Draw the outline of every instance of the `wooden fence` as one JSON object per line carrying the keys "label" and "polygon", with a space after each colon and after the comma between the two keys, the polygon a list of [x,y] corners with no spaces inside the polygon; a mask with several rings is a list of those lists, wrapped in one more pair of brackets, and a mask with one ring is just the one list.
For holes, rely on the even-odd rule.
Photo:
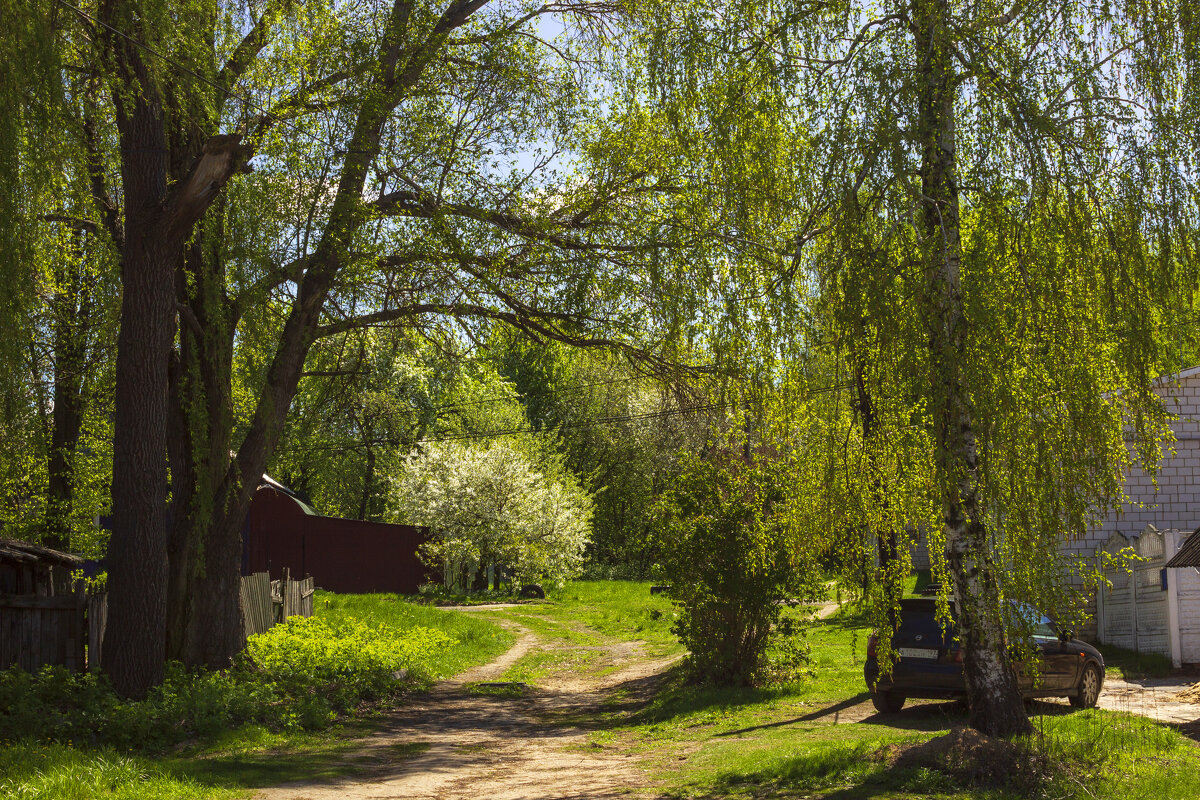
{"label": "wooden fence", "polygon": [[[14,664],[30,672],[36,672],[43,665],[62,665],[73,671],[98,670],[102,656],[102,648],[107,620],[107,592],[85,593],[81,585],[72,594],[46,597],[22,595],[0,594],[0,670]],[[282,580],[272,581],[267,572],[241,577],[241,592],[244,636],[265,632],[275,624],[293,615],[313,616],[314,582],[312,576],[296,582],[285,572]]]}
{"label": "wooden fence", "polygon": [[81,584],[73,593],[50,596],[0,594],[0,670],[14,665],[35,673],[42,665],[62,665],[73,671],[81,670],[85,663],[86,629],[84,623],[87,600]]}
{"label": "wooden fence", "polygon": [[310,617],[313,613],[314,580],[311,576],[299,581],[291,580],[289,571],[285,568],[281,580],[271,581],[269,573],[263,572],[243,577],[241,587],[244,633],[248,636],[264,632],[278,622],[295,615]]}

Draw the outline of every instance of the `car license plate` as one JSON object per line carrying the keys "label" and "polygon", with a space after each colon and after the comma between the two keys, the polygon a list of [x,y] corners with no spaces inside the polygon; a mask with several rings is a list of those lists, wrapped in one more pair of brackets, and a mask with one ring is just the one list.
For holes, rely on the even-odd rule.
{"label": "car license plate", "polygon": [[903,648],[898,648],[899,655],[903,658],[913,658],[936,659],[938,651],[936,649],[916,648]]}

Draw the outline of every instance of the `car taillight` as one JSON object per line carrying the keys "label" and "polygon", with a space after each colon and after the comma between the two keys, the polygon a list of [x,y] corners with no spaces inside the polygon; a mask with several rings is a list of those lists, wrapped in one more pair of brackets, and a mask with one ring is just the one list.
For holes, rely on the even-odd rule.
{"label": "car taillight", "polygon": [[954,663],[963,663],[963,653],[961,647],[953,650],[953,659]]}
{"label": "car taillight", "polygon": [[867,658],[872,659],[876,657],[877,644],[878,638],[876,634],[872,633],[869,637],[867,643]]}

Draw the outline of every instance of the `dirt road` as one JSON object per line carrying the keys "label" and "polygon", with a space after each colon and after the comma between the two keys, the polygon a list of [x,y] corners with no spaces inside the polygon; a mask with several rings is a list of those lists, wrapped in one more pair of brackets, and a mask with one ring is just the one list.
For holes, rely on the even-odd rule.
{"label": "dirt road", "polygon": [[[344,778],[286,784],[261,791],[257,800],[504,800],[610,798],[642,793],[652,784],[639,754],[620,747],[599,746],[589,734],[605,715],[639,708],[652,694],[672,659],[652,659],[639,643],[617,641],[586,647],[542,640],[513,620],[495,619],[518,634],[517,643],[497,660],[441,683],[390,714],[384,727],[360,743]],[[1100,700],[1100,707],[1135,713],[1188,730],[1200,725],[1200,705],[1174,699],[1181,686],[1159,681],[1140,684],[1109,679]],[[936,730],[961,724],[964,714],[949,702],[912,700],[894,720],[884,721],[864,693],[808,712],[796,721],[903,723],[906,728]],[[573,666],[548,675],[522,693],[479,685],[499,681],[509,667],[542,648],[558,651],[571,647],[589,651],[586,667]],[[1034,715],[1065,713],[1057,701],[1037,701],[1030,709]]]}
{"label": "dirt road", "polygon": [[586,673],[547,677],[523,696],[482,695],[477,684],[494,681],[523,656],[542,645],[534,635],[514,623],[504,623],[520,634],[517,643],[498,660],[442,683],[391,715],[385,727],[364,741],[355,763],[365,766],[353,776],[332,782],[291,784],[264,790],[257,797],[263,800],[515,800],[618,797],[647,782],[643,772],[628,754],[589,744],[587,729],[578,725],[619,703],[639,704],[652,691],[657,677],[672,661],[647,659],[636,642],[605,645]]}

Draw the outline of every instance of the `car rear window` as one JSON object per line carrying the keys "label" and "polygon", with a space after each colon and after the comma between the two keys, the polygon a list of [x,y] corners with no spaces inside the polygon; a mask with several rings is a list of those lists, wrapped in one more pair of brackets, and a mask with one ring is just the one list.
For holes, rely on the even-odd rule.
{"label": "car rear window", "polygon": [[936,600],[902,600],[901,605],[901,622],[894,639],[898,646],[918,642],[929,644],[940,641],[942,647],[949,647],[953,641],[956,631],[952,623],[943,634],[942,626],[936,615]]}

